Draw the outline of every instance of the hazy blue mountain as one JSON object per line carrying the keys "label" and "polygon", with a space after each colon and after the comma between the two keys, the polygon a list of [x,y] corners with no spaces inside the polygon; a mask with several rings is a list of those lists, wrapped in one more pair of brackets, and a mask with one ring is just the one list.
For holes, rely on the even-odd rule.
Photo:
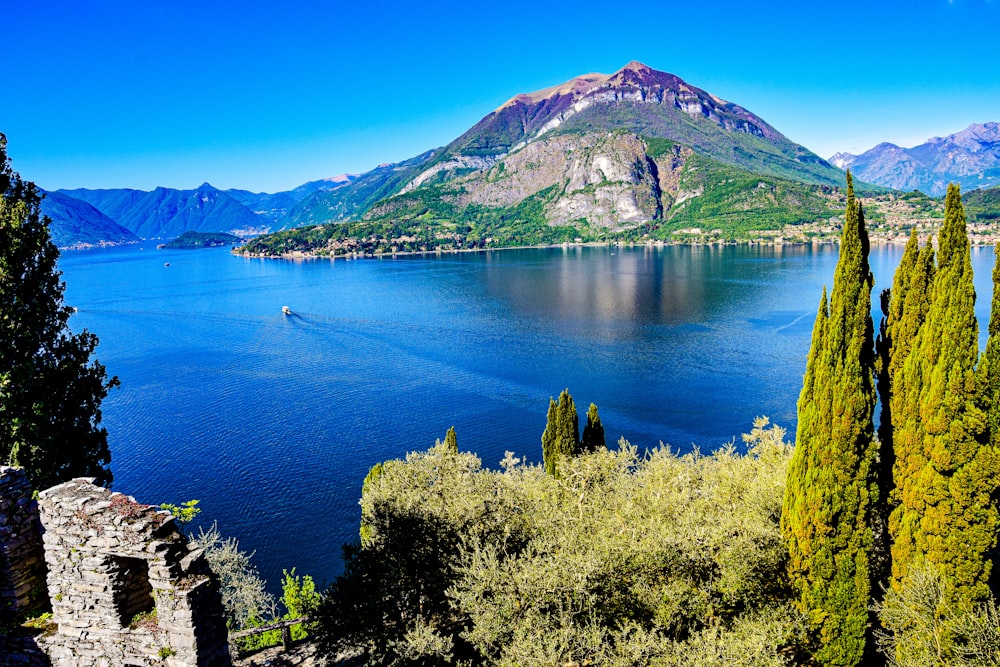
{"label": "hazy blue mountain", "polygon": [[259,215],[235,198],[206,183],[194,190],[178,190],[160,187],[150,192],[126,189],[91,190],[87,189],[61,190],[62,193],[88,202],[107,216],[140,237],[149,239],[174,238],[188,231],[210,232],[215,231],[235,232],[262,231],[271,226],[265,216]]}
{"label": "hazy blue mountain", "polygon": [[311,181],[301,185],[289,191],[274,193],[256,193],[244,190],[234,189],[224,190],[226,194],[243,204],[253,212],[267,219],[274,226],[289,214],[298,202],[316,192],[328,192],[348,185],[359,177],[354,174],[343,174],[338,176]]}
{"label": "hazy blue mountain", "polygon": [[1000,184],[1000,123],[988,122],[980,124],[973,124],[960,132],[943,137],[935,137],[914,148],[903,148],[890,143],[882,143],[859,155],[839,152],[830,158],[830,162],[841,169],[849,169],[861,180],[907,191],[917,189],[934,196],[945,194],[949,182],[959,183],[965,191]]}
{"label": "hazy blue mountain", "polygon": [[54,243],[61,248],[76,246],[126,243],[140,241],[137,236],[117,223],[90,204],[62,193],[39,190],[44,196],[41,203],[41,212],[52,220],[50,230]]}
{"label": "hazy blue mountain", "polygon": [[[358,218],[376,202],[397,193],[411,180],[416,177],[435,156],[438,152],[431,150],[402,162],[382,164],[370,171],[360,175],[351,175],[350,180],[331,188],[315,187],[298,201],[285,218],[279,222],[279,227],[285,229],[306,225]],[[299,187],[314,186],[317,181]]]}

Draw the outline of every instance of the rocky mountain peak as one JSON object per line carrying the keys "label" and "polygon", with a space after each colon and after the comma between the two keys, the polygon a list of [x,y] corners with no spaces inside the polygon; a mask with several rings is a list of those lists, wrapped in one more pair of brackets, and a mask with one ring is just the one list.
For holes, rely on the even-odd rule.
{"label": "rocky mountain peak", "polygon": [[498,113],[509,107],[521,104],[530,106],[541,103],[554,98],[565,96],[575,99],[587,94],[598,87],[609,79],[609,75],[598,73],[589,73],[574,78],[561,84],[529,93],[517,94],[494,111]]}
{"label": "rocky mountain peak", "polygon": [[633,60],[626,64],[626,65],[616,72],[617,75],[625,72],[632,72],[638,74],[643,74],[656,71],[643,63]]}
{"label": "rocky mountain peak", "polygon": [[942,137],[932,137],[922,144],[911,148],[902,148],[886,141],[859,155],[844,158],[844,154],[838,154],[830,161],[842,169],[850,166],[860,180],[903,190],[918,189],[933,196],[943,195],[949,182],[957,182],[965,189],[989,187],[1000,183],[1000,122],[988,122],[971,125],[961,131]]}
{"label": "rocky mountain peak", "polygon": [[838,168],[845,170],[849,168],[854,163],[858,156],[845,152],[838,152],[828,158],[828,162]]}

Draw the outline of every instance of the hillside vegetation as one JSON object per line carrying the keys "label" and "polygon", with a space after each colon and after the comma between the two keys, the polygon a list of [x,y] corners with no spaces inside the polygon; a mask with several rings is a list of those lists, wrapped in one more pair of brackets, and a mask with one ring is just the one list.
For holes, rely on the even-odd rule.
{"label": "hillside vegetation", "polygon": [[787,555],[778,526],[785,475],[791,452],[782,430],[761,419],[746,438],[747,456],[728,446],[711,455],[675,455],[665,448],[641,455],[628,443],[562,461],[558,478],[539,465],[526,465],[508,455],[498,471],[483,468],[479,459],[443,444],[376,467],[365,483],[362,498],[362,544],[349,550],[346,572],[326,594],[317,616],[319,643],[323,653],[358,652],[364,664],[455,664],[462,660],[495,665],[783,665],[801,649],[805,625],[793,607],[784,568]]}

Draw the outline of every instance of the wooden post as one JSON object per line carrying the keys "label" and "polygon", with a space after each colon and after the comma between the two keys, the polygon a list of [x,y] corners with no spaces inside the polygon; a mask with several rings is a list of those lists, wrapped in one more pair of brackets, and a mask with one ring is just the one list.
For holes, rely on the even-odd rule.
{"label": "wooden post", "polygon": [[291,625],[284,625],[281,629],[281,635],[282,641],[283,651],[287,652],[289,650],[291,641]]}

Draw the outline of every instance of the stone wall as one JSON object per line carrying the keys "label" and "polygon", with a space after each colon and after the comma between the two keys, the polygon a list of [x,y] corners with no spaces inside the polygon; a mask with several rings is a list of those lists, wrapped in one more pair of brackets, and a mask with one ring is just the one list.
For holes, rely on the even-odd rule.
{"label": "stone wall", "polygon": [[57,667],[84,665],[111,667],[162,665],[169,667],[222,667],[230,665],[226,624],[217,581],[201,551],[190,546],[170,514],[138,503],[132,498],[94,485],[90,479],[75,479],[42,492],[39,500],[49,595],[56,632],[38,641]]}
{"label": "stone wall", "polygon": [[32,498],[32,490],[26,474],[21,468],[0,466],[0,624],[7,624],[24,613],[40,610],[48,601],[45,586],[45,565],[37,505]]}

